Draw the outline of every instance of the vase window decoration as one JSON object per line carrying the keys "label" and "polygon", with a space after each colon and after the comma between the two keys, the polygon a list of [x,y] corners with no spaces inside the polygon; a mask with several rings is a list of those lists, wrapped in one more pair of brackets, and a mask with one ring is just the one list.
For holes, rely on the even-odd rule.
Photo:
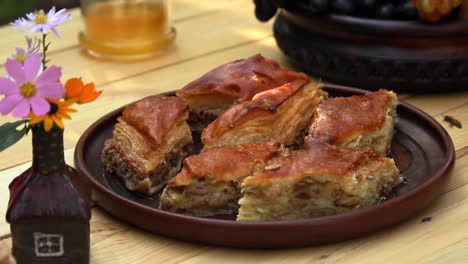
{"label": "vase window decoration", "polygon": [[93,83],[84,84],[81,78],[71,78],[64,83],[60,82],[61,68],[55,65],[48,66],[47,50],[51,44],[46,40],[51,31],[56,37],[62,38],[56,27],[72,18],[64,9],[57,12],[53,7],[48,13],[41,10],[26,14],[26,18],[21,18],[12,23],[19,31],[41,34],[39,38],[26,37],[27,49],[16,47],[16,53],[5,64],[8,76],[0,78],[0,95],[4,95],[0,102],[0,113],[4,115],[11,114],[21,120],[5,123],[0,126],[0,152],[15,143],[32,130],[33,157],[32,166],[10,183],[10,198],[6,218],[10,224],[12,236],[12,252],[18,263],[89,263],[89,242],[90,194],[85,183],[75,170],[65,164],[64,158],[63,135],[64,124],[62,119],[70,119],[70,113],[76,112],[71,105],[87,103],[95,100],[103,91],[96,91]]}

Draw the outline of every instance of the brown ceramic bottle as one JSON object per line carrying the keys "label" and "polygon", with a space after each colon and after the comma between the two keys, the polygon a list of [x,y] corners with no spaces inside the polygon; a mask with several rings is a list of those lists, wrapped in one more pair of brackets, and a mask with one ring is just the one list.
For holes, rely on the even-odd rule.
{"label": "brown ceramic bottle", "polygon": [[90,228],[89,224],[90,214],[89,192],[81,178],[74,169],[66,165],[64,161],[63,130],[55,126],[47,133],[41,126],[33,128],[33,158],[32,167],[16,178],[10,185],[10,197],[7,215],[7,220],[10,224],[12,236],[12,253],[15,257],[18,264],[42,264],[49,263],[60,264],[64,263],[71,264],[84,264],[89,263],[90,240]]}

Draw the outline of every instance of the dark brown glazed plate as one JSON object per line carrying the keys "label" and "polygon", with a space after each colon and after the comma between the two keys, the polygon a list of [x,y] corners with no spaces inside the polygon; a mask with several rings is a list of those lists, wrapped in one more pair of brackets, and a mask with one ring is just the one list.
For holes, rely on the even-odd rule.
{"label": "dark brown glazed plate", "polygon": [[[121,114],[123,107],[104,116],[87,129],[78,142],[75,152],[75,166],[92,184],[92,197],[97,204],[112,215],[124,221],[149,231],[182,240],[232,247],[251,248],[283,248],[307,246],[340,241],[364,235],[388,227],[409,217],[425,207],[440,194],[446,183],[454,164],[455,156],[453,144],[447,132],[430,116],[418,109],[400,101],[397,109],[398,117],[390,155],[394,158],[406,182],[395,189],[393,194],[372,207],[360,209],[348,213],[331,216],[289,221],[255,222],[236,222],[233,216],[220,216],[207,218],[187,216],[163,211],[157,208],[159,193],[152,197],[142,196],[126,190],[121,183],[104,170],[100,157],[104,141],[112,136],[112,131],[117,117]],[[326,85],[325,89],[333,96],[347,96],[366,93],[368,91],[342,86]]]}

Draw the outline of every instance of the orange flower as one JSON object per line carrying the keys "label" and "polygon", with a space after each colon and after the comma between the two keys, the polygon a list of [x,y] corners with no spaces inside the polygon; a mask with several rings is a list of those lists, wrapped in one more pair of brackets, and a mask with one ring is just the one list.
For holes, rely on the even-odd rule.
{"label": "orange flower", "polygon": [[102,89],[101,91],[97,91],[96,92],[94,83],[90,83],[84,84],[81,78],[71,78],[65,83],[66,93],[66,98],[72,98],[76,99],[78,104],[82,104],[91,102],[95,100],[102,92]]}
{"label": "orange flower", "polygon": [[29,124],[32,125],[39,123],[43,121],[44,123],[44,128],[46,132],[50,131],[55,123],[59,127],[62,129],[64,128],[64,123],[63,125],[62,119],[72,119],[68,113],[76,112],[76,110],[68,107],[76,102],[75,98],[63,101],[55,100],[48,100],[51,105],[51,110],[46,115],[37,116],[31,111],[29,117],[30,119]]}

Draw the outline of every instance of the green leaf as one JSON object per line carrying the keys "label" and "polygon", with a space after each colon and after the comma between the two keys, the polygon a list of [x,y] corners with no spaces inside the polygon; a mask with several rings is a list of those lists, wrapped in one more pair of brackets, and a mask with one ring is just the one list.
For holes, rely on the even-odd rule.
{"label": "green leaf", "polygon": [[21,124],[25,124],[29,121],[27,119],[23,119],[18,121],[11,123],[13,122],[8,122],[0,126],[0,152],[15,144],[18,141],[25,135],[26,135],[29,130],[29,127],[25,125],[22,129],[18,130],[17,131],[18,126],[23,125]]}

